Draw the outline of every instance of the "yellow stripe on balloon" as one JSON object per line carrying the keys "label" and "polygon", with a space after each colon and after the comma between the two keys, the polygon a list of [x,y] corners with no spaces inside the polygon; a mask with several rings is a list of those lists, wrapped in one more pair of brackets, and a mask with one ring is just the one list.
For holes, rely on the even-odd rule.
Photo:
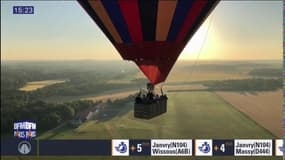
{"label": "yellow stripe on balloon", "polygon": [[114,39],[117,43],[122,43],[122,40],[116,29],[113,24],[101,1],[102,0],[88,0],[89,3],[98,16],[102,21],[102,22]]}
{"label": "yellow stripe on balloon", "polygon": [[175,9],[176,8],[177,0],[159,0],[158,5],[157,17],[156,32],[156,40],[159,41],[165,41],[167,38],[170,27]]}

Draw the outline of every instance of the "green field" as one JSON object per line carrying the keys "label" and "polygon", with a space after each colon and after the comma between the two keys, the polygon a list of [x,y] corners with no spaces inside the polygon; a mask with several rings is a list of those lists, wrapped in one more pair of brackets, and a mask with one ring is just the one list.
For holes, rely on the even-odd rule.
{"label": "green field", "polygon": [[121,138],[126,138],[130,139],[135,138],[144,138],[148,139],[153,138],[208,138],[216,139],[237,138],[275,138],[272,134],[257,124],[242,113],[237,110],[211,92],[203,91],[197,92],[177,92],[168,94],[169,98],[168,105],[168,109],[167,113],[161,116],[148,120],[135,119],[133,116],[132,103],[123,103],[122,105],[110,106],[104,111],[107,116],[112,116],[105,120],[91,120],[84,123],[76,129],[63,129],[54,133],[49,132],[41,136],[40,138],[64,139],[98,139]]}
{"label": "green field", "polygon": [[[186,138],[190,139],[199,138],[224,139],[243,138],[275,138],[272,134],[261,127],[242,113],[237,110],[211,92],[203,91],[196,92],[177,92],[168,94],[169,97],[168,112],[163,115],[150,120],[133,119],[132,103],[124,103],[121,105],[111,106],[103,112],[111,116],[107,119],[99,120],[91,120],[84,123],[76,129],[60,128],[53,133],[49,132],[38,138],[45,139],[101,139],[122,138],[135,139],[144,138],[148,139],[153,138],[179,138],[181,139]],[[197,159],[202,160],[206,159],[223,160],[233,159],[244,160],[248,159],[261,160],[267,160],[269,157],[241,157],[237,158],[229,157],[217,157],[213,158],[201,157],[192,157],[186,159]],[[79,157],[27,157],[25,158],[22,157],[18,159],[56,159],[60,160],[71,159],[78,159]],[[109,157],[89,157],[87,156],[79,158],[85,160],[94,159],[113,159]],[[144,157],[143,159],[177,159],[177,157]],[[142,159],[141,157],[117,157],[114,159]],[[6,157],[2,159],[17,159],[17,157]],[[283,159],[280,157],[270,157],[270,159]]]}

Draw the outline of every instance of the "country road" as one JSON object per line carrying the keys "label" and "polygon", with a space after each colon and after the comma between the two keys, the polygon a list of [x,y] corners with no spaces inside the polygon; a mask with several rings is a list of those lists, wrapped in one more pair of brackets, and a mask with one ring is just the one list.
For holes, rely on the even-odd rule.
{"label": "country road", "polygon": [[[87,97],[81,98],[81,100],[85,100],[100,101],[105,102],[108,100],[113,100],[122,99],[128,97],[128,96],[136,94],[139,91],[137,90],[128,90],[130,91],[125,91],[115,92],[103,95]],[[181,85],[167,85],[163,86],[163,89],[166,94],[166,92],[189,91],[198,91],[205,90],[208,88],[202,85],[196,85],[198,84],[193,85],[187,84],[188,85],[183,84]],[[157,92],[160,92],[158,89]]]}

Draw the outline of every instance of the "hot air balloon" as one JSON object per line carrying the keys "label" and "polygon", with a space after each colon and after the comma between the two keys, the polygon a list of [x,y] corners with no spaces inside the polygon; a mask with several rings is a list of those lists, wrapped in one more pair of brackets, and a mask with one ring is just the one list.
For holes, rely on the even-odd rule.
{"label": "hot air balloon", "polygon": [[219,0],[90,0],[84,1],[78,0],[79,3],[95,22],[104,33],[124,60],[129,60],[134,62],[140,69],[151,83],[147,85],[150,93],[154,90],[152,86],[165,81],[171,69],[175,63],[179,55],[187,43],[199,27],[215,7]]}

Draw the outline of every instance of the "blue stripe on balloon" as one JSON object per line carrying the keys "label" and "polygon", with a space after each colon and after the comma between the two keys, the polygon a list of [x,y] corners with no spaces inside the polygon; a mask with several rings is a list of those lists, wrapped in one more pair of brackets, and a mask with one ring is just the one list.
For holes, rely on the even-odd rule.
{"label": "blue stripe on balloon", "polygon": [[127,28],[127,26],[125,22],[124,18],[121,12],[118,2],[115,0],[103,0],[101,1],[111,20],[117,31],[120,35],[124,43],[131,43],[131,38]]}
{"label": "blue stripe on balloon", "polygon": [[144,41],[155,41],[156,29],[156,25],[158,2],[157,0],[140,0],[138,1],[139,5],[140,17],[141,21],[143,36]]}
{"label": "blue stripe on balloon", "polygon": [[195,0],[178,0],[177,4],[173,18],[168,35],[167,40],[171,41],[175,40],[185,20],[187,15],[188,15],[189,10],[191,7],[194,1]]}
{"label": "blue stripe on balloon", "polygon": [[187,43],[190,39],[195,33],[199,28],[205,20],[207,17],[207,15],[211,13],[211,12],[215,7],[218,3],[220,1],[216,0],[210,0],[212,1],[208,1],[206,6],[205,6],[200,14],[197,18],[195,24],[194,24],[186,35],[184,41],[185,42]]}
{"label": "blue stripe on balloon", "polygon": [[111,42],[113,45],[115,42],[115,41],[111,34],[110,34],[108,30],[104,25],[102,21],[100,19],[96,13],[93,9],[88,2],[89,1],[79,1],[81,0],[78,1],[80,4],[85,10],[89,15],[96,23],[103,32]]}

